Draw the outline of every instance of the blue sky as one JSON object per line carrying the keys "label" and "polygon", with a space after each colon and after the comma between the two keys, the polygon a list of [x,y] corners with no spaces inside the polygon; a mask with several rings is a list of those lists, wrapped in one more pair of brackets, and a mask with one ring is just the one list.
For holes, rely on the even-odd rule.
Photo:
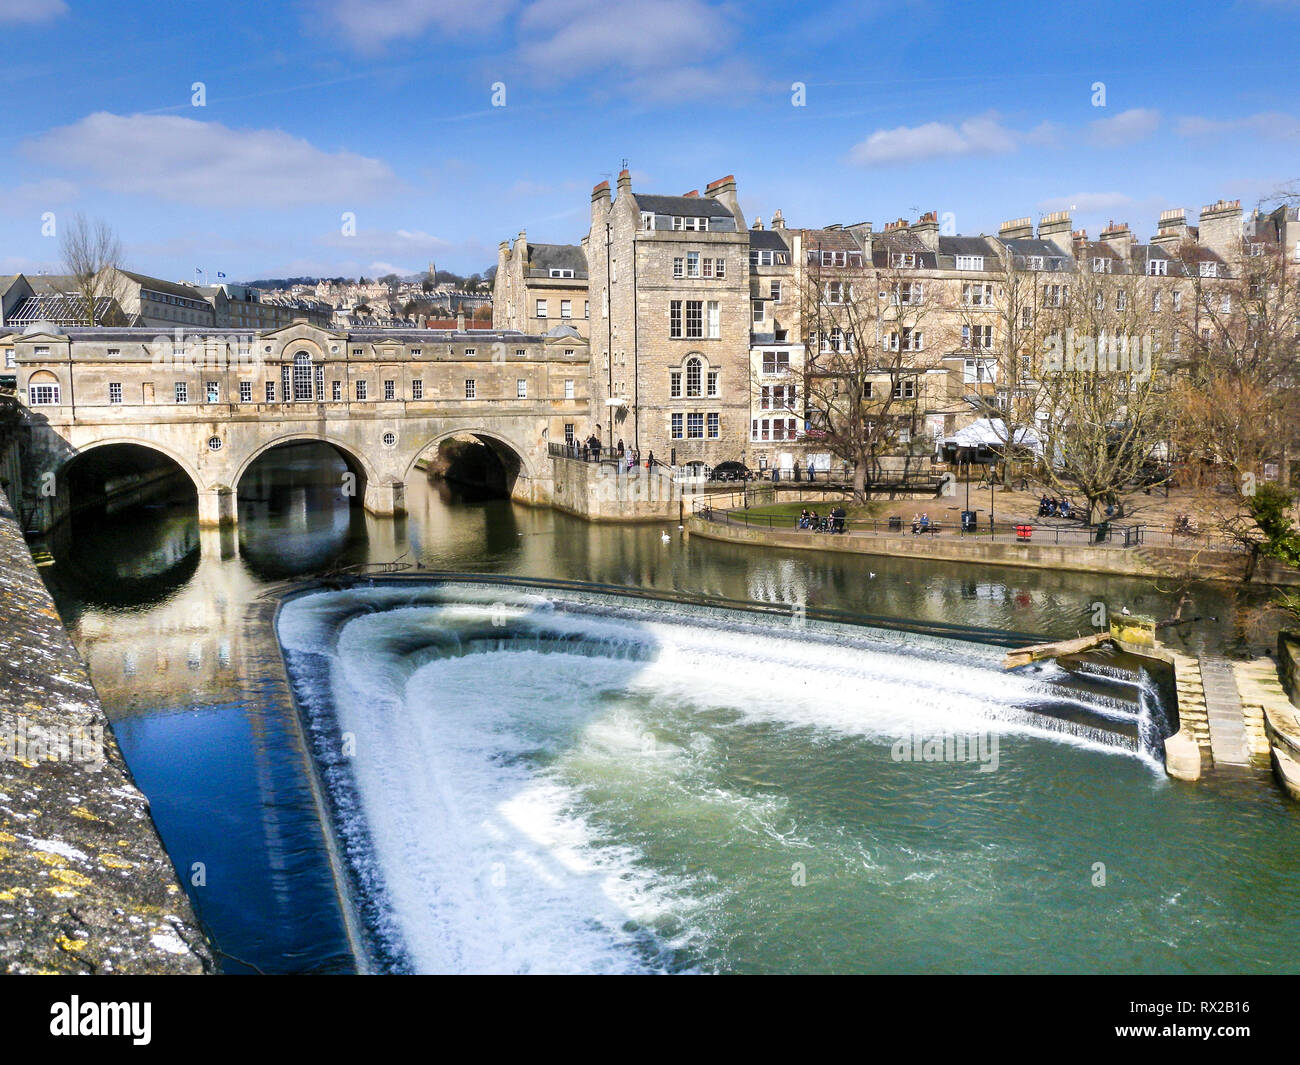
{"label": "blue sky", "polygon": [[[748,219],[781,209],[790,225],[887,221],[929,210],[952,214],[960,233],[993,232],[1003,219],[1074,206],[1076,229],[1125,219],[1145,238],[1161,209],[1240,197],[1246,209],[1300,176],[1300,0],[1146,3],[738,2],[667,0],[303,0],[297,2],[135,3],[88,0],[0,0],[7,149],[0,181],[0,272],[59,270],[57,239],[42,235],[42,218],[83,212],[115,226],[134,268],[161,276],[192,280],[196,266],[235,280],[267,276],[409,272],[429,262],[467,273],[494,264],[497,242],[526,228],[532,241],[575,242],[586,232],[590,188],[628,160],[638,190],[678,194],[734,172]],[[505,86],[505,107],[491,106],[495,83]],[[193,106],[195,82],[203,82],[206,106]],[[355,235],[343,234],[343,213],[355,214]],[[794,83],[805,85],[803,106],[795,106]]]}

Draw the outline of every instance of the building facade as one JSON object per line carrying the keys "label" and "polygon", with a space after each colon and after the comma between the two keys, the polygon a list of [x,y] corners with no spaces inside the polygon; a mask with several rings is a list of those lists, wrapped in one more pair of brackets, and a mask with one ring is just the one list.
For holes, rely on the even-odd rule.
{"label": "building facade", "polygon": [[530,244],[522,229],[512,245],[504,241],[500,244],[492,298],[493,326],[500,329],[513,329],[528,333],[544,333],[561,324],[572,326],[583,337],[589,336],[590,314],[589,282],[585,248],[579,245]]}

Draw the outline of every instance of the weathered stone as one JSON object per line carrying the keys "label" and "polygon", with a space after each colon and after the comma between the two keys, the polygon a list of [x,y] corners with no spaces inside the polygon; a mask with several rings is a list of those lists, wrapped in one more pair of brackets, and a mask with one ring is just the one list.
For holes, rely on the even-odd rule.
{"label": "weathered stone", "polygon": [[154,826],[144,795],[135,787],[89,677],[36,570],[7,499],[0,494],[0,928],[0,971],[12,973],[202,973],[214,970],[211,953]]}

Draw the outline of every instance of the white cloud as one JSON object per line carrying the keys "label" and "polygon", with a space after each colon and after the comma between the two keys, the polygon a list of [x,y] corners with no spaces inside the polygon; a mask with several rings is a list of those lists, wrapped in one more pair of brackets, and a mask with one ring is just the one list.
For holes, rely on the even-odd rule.
{"label": "white cloud", "polygon": [[1177,134],[1185,137],[1208,136],[1241,131],[1250,132],[1258,135],[1282,138],[1295,135],[1300,129],[1300,120],[1284,112],[1262,112],[1233,119],[1220,120],[1197,116],[1183,116],[1175,126]]}
{"label": "white cloud", "polygon": [[693,61],[720,50],[730,38],[731,25],[721,12],[700,0],[535,0],[520,16],[521,37],[532,38],[521,49],[524,58],[535,68],[554,71],[614,63],[634,71],[682,66],[681,57],[688,54]]}
{"label": "white cloud", "polygon": [[332,202],[344,210],[398,188],[400,184],[385,162],[344,151],[324,152],[303,139],[279,130],[235,130],[218,123],[175,116],[153,115],[121,116],[101,111],[25,142],[22,149],[28,156],[46,164],[86,175],[86,180],[112,192],[140,195],[201,206],[260,208]]}
{"label": "white cloud", "polygon": [[491,28],[516,6],[515,0],[476,0],[472,4],[460,0],[318,0],[312,6],[340,31],[358,51],[370,53],[380,51],[393,40],[418,38],[431,28],[450,34],[458,34]]}
{"label": "white cloud", "polygon": [[688,103],[705,99],[713,103],[757,90],[762,81],[749,62],[734,54],[741,33],[730,6],[714,6],[701,0],[534,0],[521,13],[518,21],[519,55],[526,70],[541,82],[564,82],[580,76],[595,79],[597,93],[617,92],[639,101]]}
{"label": "white cloud", "polygon": [[65,0],[0,0],[0,23],[36,23],[46,21],[66,14],[68,10]]}
{"label": "white cloud", "polygon": [[1120,113],[1111,118],[1100,119],[1090,123],[1090,138],[1095,145],[1102,147],[1119,147],[1146,139],[1159,127],[1161,119],[1160,111],[1154,109],[1134,108]]}
{"label": "white cloud", "polygon": [[0,193],[0,203],[6,211],[47,210],[75,199],[79,193],[76,183],[59,178],[44,178],[39,180],[22,184]]}
{"label": "white cloud", "polygon": [[[1028,136],[1008,129],[1000,124],[994,114],[970,118],[956,126],[945,123],[933,122],[913,127],[901,126],[891,130],[877,130],[850,151],[850,161],[865,166],[876,166],[897,163],[908,163],[937,158],[1010,153],[1016,150],[1020,141]],[[1042,136],[1043,126],[1034,131],[1034,137]]]}
{"label": "white cloud", "polygon": [[1117,192],[1081,192],[1073,195],[1056,197],[1040,201],[1037,206],[1040,210],[1047,211],[1067,210],[1085,213],[1108,211],[1132,206],[1134,202],[1130,196]]}

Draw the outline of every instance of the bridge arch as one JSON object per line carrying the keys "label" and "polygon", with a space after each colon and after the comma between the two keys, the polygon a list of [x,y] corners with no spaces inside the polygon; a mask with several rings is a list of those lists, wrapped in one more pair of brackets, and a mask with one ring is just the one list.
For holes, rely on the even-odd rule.
{"label": "bridge arch", "polygon": [[303,433],[289,433],[259,445],[246,455],[234,471],[230,488],[236,492],[246,472],[258,458],[277,447],[297,442],[313,442],[332,446],[361,483],[358,487],[360,493],[368,485],[378,482],[379,477],[373,466],[361,451],[351,445],[324,434],[307,432]]}
{"label": "bridge arch", "polygon": [[407,463],[403,479],[409,478],[417,461],[446,440],[456,437],[472,436],[491,449],[500,459],[502,449],[508,452],[512,462],[517,462],[520,474],[530,480],[536,475],[527,454],[527,447],[506,435],[486,428],[461,427],[443,431],[428,438],[413,451]]}
{"label": "bridge arch", "polygon": [[108,447],[125,445],[137,447],[160,454],[174,463],[186,474],[197,493],[201,494],[207,486],[194,465],[170,448],[155,441],[141,438],[113,436],[94,440],[67,453],[56,469],[56,479],[61,481],[72,463],[91,452]]}

